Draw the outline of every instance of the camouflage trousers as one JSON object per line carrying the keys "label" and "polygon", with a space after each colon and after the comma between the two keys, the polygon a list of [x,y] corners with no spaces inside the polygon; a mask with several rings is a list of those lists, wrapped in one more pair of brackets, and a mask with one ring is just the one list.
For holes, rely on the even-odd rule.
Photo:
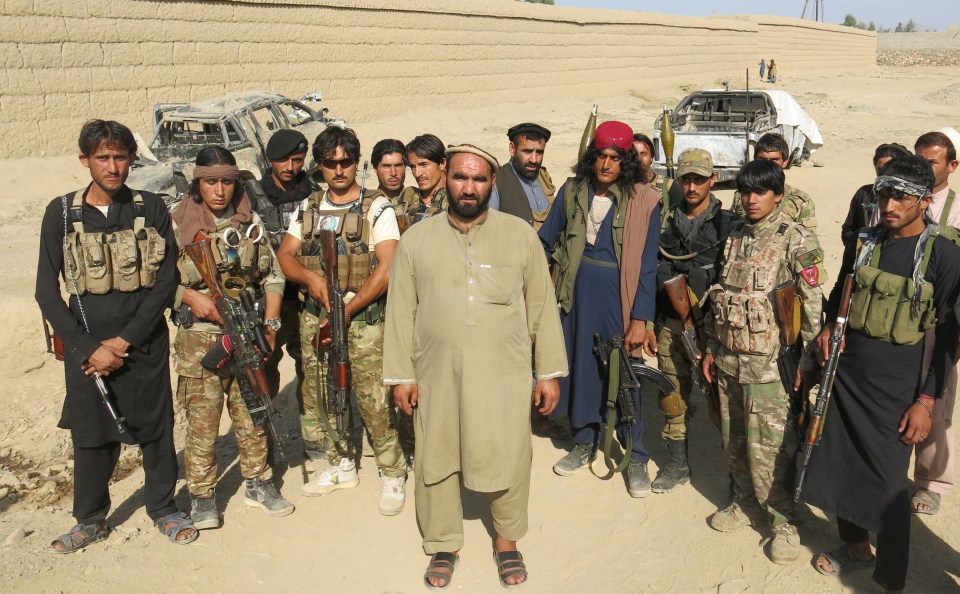
{"label": "camouflage trousers", "polygon": [[666,395],[658,393],[659,407],[666,420],[660,436],[665,440],[685,440],[687,435],[687,421],[693,411],[689,404],[693,386],[693,368],[683,347],[680,337],[665,326],[657,331],[658,367],[668,377],[675,387],[675,391]]}
{"label": "camouflage trousers", "polygon": [[734,500],[749,509],[759,506],[768,512],[772,527],[782,524],[794,517],[794,503],[790,491],[794,479],[793,462],[799,443],[785,390],[780,382],[740,384],[736,378],[718,370],[722,442],[727,454],[734,485]]}
{"label": "camouflage trousers", "polygon": [[272,479],[272,471],[268,463],[268,439],[266,430],[254,424],[241,395],[236,381],[231,381],[226,395],[223,388],[227,381],[201,367],[200,361],[219,338],[220,334],[186,330],[180,328],[175,339],[175,371],[179,375],[177,391],[178,403],[185,412],[187,424],[184,452],[184,473],[190,493],[195,496],[204,496],[212,492],[217,482],[216,444],[222,412],[225,401],[232,424],[239,452],[241,474],[245,479],[258,478],[266,481]]}
{"label": "camouflage trousers", "polygon": [[[391,419],[388,391],[382,381],[382,356],[384,324],[368,325],[361,321],[353,321],[349,328],[348,342],[354,391],[363,423],[369,431],[377,464],[387,477],[400,477],[406,475],[406,464],[399,444],[397,430]],[[350,444],[345,441],[338,441],[336,435],[328,435],[320,418],[319,398],[326,399],[327,368],[325,364],[319,360],[312,346],[311,341],[319,326],[319,318],[305,310],[301,315],[301,340],[302,358],[305,377],[302,387],[301,430],[304,439],[319,442],[327,452],[328,459],[331,464],[338,464],[342,456],[351,454]],[[334,416],[328,415],[329,426],[337,431],[337,422]]]}
{"label": "camouflage trousers", "polygon": [[282,302],[280,319],[281,323],[281,328],[276,336],[274,352],[271,358],[266,362],[264,370],[272,397],[276,397],[281,387],[281,379],[278,365],[283,358],[283,347],[285,346],[288,355],[294,360],[296,375],[298,380],[297,391],[297,397],[298,403],[302,401],[301,387],[303,380],[303,373],[300,336],[300,325],[299,320],[301,305],[297,299],[287,299]]}

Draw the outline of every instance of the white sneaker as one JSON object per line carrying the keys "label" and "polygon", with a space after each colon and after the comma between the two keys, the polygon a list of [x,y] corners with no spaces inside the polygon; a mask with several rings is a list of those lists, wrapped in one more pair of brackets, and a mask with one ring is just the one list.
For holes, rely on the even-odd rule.
{"label": "white sneaker", "polygon": [[302,488],[302,493],[306,496],[318,496],[327,494],[339,489],[346,489],[356,487],[359,483],[359,478],[353,461],[344,457],[337,466],[333,466],[318,474],[316,479],[305,484]]}
{"label": "white sneaker", "polygon": [[379,503],[379,510],[382,515],[390,516],[399,514],[403,509],[405,501],[405,493],[404,488],[406,477],[389,477],[384,475],[382,470],[380,470],[381,488],[381,493]]}

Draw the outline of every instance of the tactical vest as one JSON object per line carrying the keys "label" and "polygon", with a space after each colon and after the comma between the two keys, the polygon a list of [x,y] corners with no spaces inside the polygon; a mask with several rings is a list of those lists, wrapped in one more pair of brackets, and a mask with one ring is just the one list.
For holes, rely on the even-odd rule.
{"label": "tactical vest", "polygon": [[[878,227],[872,231],[868,241],[860,247],[854,273],[854,283],[848,321],[850,328],[861,331],[871,337],[895,344],[914,344],[923,338],[925,331],[935,325],[937,319],[933,297],[933,284],[924,281],[919,288],[911,278],[882,271],[872,264],[879,264],[882,249],[883,229]],[[938,231],[936,226],[930,226],[930,232],[926,238],[918,240],[924,243],[918,251],[920,278],[924,278]]]}
{"label": "tactical vest", "polygon": [[260,218],[267,233],[270,244],[276,250],[281,242],[292,220],[299,217],[298,210],[301,205],[301,201],[293,201],[277,205],[270,200],[259,181],[255,180],[247,180],[244,185],[248,195],[252,197],[254,208]]}
{"label": "tactical vest", "polygon": [[761,247],[757,254],[744,258],[738,257],[743,237],[736,236],[729,239],[726,248],[726,260],[718,284],[709,289],[719,342],[732,351],[743,354],[766,355],[777,352],[779,344],[779,332],[769,294],[776,286],[781,263],[787,248],[787,239],[799,224],[792,221],[782,223],[770,239]]}
{"label": "tactical vest", "polygon": [[424,205],[420,198],[419,191],[415,188],[406,188],[398,197],[391,201],[396,213],[401,234],[413,224],[446,211],[448,204],[448,197],[446,189],[442,188],[435,192],[430,206]]}
{"label": "tactical vest", "polygon": [[[325,275],[323,264],[324,257],[318,231],[323,230],[333,230],[337,237],[338,261],[338,278],[341,289],[345,292],[349,291],[357,292],[370,275],[375,265],[374,254],[370,246],[372,231],[372,225],[367,216],[373,202],[381,193],[377,191],[364,194],[363,200],[355,201],[341,208],[319,211],[317,199],[324,200],[326,195],[316,192],[308,198],[308,203],[303,213],[302,228],[302,242],[298,261],[306,268],[320,275]],[[373,218],[375,222],[384,209],[392,207],[385,204]],[[305,294],[306,288],[301,286],[301,292]]]}
{"label": "tactical vest", "polygon": [[658,290],[669,279],[681,274],[687,276],[687,283],[698,298],[702,298],[708,287],[716,283],[718,278],[717,263],[722,248],[733,222],[733,213],[719,208],[719,203],[712,218],[704,223],[696,234],[687,241],[682,238],[675,224],[676,217],[685,215],[679,207],[673,210],[674,215],[664,219],[661,230],[657,271],[657,282]]}
{"label": "tactical vest", "polygon": [[[132,199],[135,213],[134,228],[109,233],[85,232],[82,217],[84,190],[79,190],[73,196],[72,201],[67,209],[67,198],[63,196],[65,233],[63,250],[65,264],[63,273],[68,293],[76,295],[92,294],[101,295],[114,291],[132,292],[142,288],[150,288],[155,284],[156,274],[166,255],[166,242],[153,227],[146,227],[144,202],[140,193],[134,192]],[[72,223],[72,230],[68,231],[67,223]]]}
{"label": "tactical vest", "polygon": [[[249,224],[236,229],[231,226],[231,221],[227,219],[218,224],[216,232],[210,234],[211,248],[221,285],[237,287],[241,284],[253,288],[258,297],[262,292],[261,283],[272,271],[273,256],[268,246],[268,239],[261,226]],[[198,290],[207,288],[194,262],[185,251],[181,248],[177,263],[181,285]],[[189,243],[181,238],[181,243]]]}

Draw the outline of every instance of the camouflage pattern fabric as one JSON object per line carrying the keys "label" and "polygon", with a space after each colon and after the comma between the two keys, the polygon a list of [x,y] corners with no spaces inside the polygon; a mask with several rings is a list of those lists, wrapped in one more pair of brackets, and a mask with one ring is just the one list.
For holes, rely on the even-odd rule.
{"label": "camouflage pattern fabric", "polygon": [[794,502],[790,493],[793,461],[799,442],[793,423],[787,394],[780,382],[740,384],[735,377],[719,371],[719,383],[722,443],[728,458],[734,485],[734,501],[746,503],[746,507],[754,507],[754,497],[769,515],[770,526],[775,526],[788,522],[795,514]]}
{"label": "camouflage pattern fabric", "polygon": [[685,440],[687,433],[687,418],[692,411],[689,404],[693,386],[692,367],[679,336],[675,334],[666,325],[657,331],[658,367],[670,380],[677,389],[669,395],[659,394],[659,406],[665,417],[665,424],[660,435],[665,440]]}
{"label": "camouflage pattern fabric", "polygon": [[[215,447],[225,398],[221,377],[202,368],[200,361],[219,338],[220,334],[187,330],[180,328],[175,339],[175,370],[178,375],[177,401],[186,414],[187,426],[184,450],[184,473],[191,496],[205,496],[212,492],[217,482],[217,469]],[[239,451],[241,475],[246,479],[258,478],[266,482],[272,478],[272,471],[268,464],[268,439],[266,430],[254,424],[242,398],[236,381],[231,381],[226,403]]]}
{"label": "camouflage pattern fabric", "polygon": [[[348,335],[348,347],[350,355],[354,390],[356,394],[362,420],[370,434],[377,464],[387,477],[401,477],[406,475],[406,464],[401,449],[396,428],[392,423],[387,396],[388,392],[382,381],[382,356],[384,324],[368,325],[356,319],[351,323]],[[350,455],[349,442],[336,442],[336,435],[328,436],[320,419],[317,398],[326,398],[326,368],[318,358],[312,347],[311,341],[319,326],[320,321],[317,316],[305,311],[301,315],[301,344],[303,367],[305,376],[302,388],[301,427],[303,439],[319,442],[327,450],[329,463],[336,465],[344,455]],[[329,421],[332,428],[337,430],[336,417],[330,416]]]}
{"label": "camouflage pattern fabric", "polygon": [[[807,193],[786,183],[784,189],[784,196],[778,209],[790,219],[807,228],[811,232],[815,233],[817,225],[814,201]],[[735,207],[734,211],[738,218],[743,219],[745,214],[739,192],[735,192],[733,203]]]}
{"label": "camouflage pattern fabric", "polygon": [[281,389],[281,379],[278,365],[283,358],[283,347],[285,346],[288,355],[294,359],[296,374],[298,379],[297,396],[298,403],[302,401],[302,392],[303,372],[300,336],[300,324],[299,320],[301,304],[296,297],[292,299],[286,299],[282,302],[280,319],[281,323],[281,328],[276,337],[274,352],[270,359],[266,362],[264,371],[267,378],[271,396],[275,398]]}

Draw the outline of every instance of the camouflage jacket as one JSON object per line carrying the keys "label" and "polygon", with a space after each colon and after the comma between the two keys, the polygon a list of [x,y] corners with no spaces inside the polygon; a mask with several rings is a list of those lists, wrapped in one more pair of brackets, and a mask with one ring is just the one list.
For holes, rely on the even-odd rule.
{"label": "camouflage jacket", "polygon": [[[815,211],[815,205],[812,198],[805,192],[786,183],[784,189],[784,195],[778,209],[794,221],[802,225],[815,234],[817,225]],[[735,192],[734,199],[734,211],[737,216],[742,219],[745,213],[741,201],[739,192]]]}
{"label": "camouflage jacket", "polygon": [[[804,344],[809,344],[820,330],[823,298],[821,286],[826,280],[822,251],[816,236],[808,229],[796,223],[778,209],[765,219],[755,224],[740,222],[734,226],[724,246],[724,262],[719,281],[708,290],[712,303],[713,315],[707,316],[708,352],[714,355],[718,368],[745,384],[774,382],[780,379],[776,361],[780,343],[780,334],[773,312],[772,288],[792,278],[802,302],[801,333]],[[814,370],[817,364],[805,349],[800,363],[801,369]]]}

